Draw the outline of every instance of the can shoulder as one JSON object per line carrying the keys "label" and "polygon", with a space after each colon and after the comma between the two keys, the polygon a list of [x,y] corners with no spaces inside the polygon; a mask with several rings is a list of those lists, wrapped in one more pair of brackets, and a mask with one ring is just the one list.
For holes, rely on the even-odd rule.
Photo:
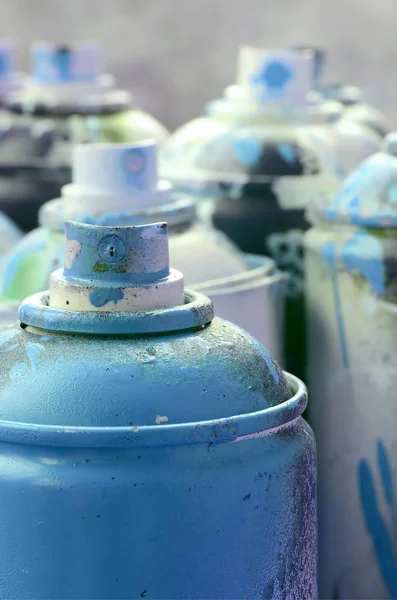
{"label": "can shoulder", "polygon": [[49,425],[96,427],[142,426],[166,423],[173,424],[220,418],[258,411],[280,404],[291,396],[286,378],[279,367],[260,344],[239,328],[220,319],[214,319],[208,326],[199,329],[155,336],[96,336],[53,333],[14,326],[0,332],[0,351],[2,358],[0,373],[0,419],[8,421]]}

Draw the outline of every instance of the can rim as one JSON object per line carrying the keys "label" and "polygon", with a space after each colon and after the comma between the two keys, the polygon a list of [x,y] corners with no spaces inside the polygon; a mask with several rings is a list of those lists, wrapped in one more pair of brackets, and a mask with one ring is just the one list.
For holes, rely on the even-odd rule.
{"label": "can rim", "polygon": [[178,306],[157,310],[129,312],[123,311],[111,312],[111,319],[108,311],[76,311],[50,307],[49,302],[49,291],[41,292],[31,295],[22,302],[19,309],[19,319],[23,326],[32,326],[45,330],[66,333],[72,333],[98,335],[131,335],[161,333],[187,330],[207,325],[214,317],[214,309],[211,300],[202,294],[185,288],[184,303]]}
{"label": "can rim", "polygon": [[0,442],[17,443],[26,445],[43,446],[95,448],[104,448],[117,447],[121,449],[201,444],[213,444],[229,442],[237,443],[244,440],[261,437],[275,433],[275,430],[290,423],[302,415],[307,405],[307,388],[303,382],[291,374],[284,372],[293,395],[291,398],[277,405],[255,412],[217,419],[195,422],[141,426],[115,427],[83,427],[31,424],[0,420]]}

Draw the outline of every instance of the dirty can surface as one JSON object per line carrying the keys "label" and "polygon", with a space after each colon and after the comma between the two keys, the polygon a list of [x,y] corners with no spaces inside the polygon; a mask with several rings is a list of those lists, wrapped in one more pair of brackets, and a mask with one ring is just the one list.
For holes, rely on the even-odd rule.
{"label": "dirty can surface", "polygon": [[397,215],[395,209],[397,182],[397,137],[393,134],[386,138],[384,150],[369,158],[347,179],[340,192],[330,205],[313,207],[312,214],[316,225],[306,233],[306,284],[309,354],[309,386],[313,401],[310,406],[310,417],[318,442],[319,488],[319,537],[320,597],[348,599],[397,597],[397,574],[395,552],[395,481],[397,474],[395,455],[397,444],[397,419],[394,403],[394,391],[397,383],[396,358],[397,310],[396,283]]}
{"label": "dirty can surface", "polygon": [[65,268],[52,273],[49,291],[29,297],[20,308],[21,325],[0,332],[1,367],[0,372],[0,511],[2,526],[0,546],[5,576],[0,579],[0,595],[5,598],[121,600],[147,598],[166,600],[245,598],[317,598],[316,481],[315,443],[310,428],[300,416],[306,405],[306,388],[296,377],[284,374],[265,349],[241,329],[214,317],[210,299],[184,288],[182,273],[168,267],[167,227],[164,223],[133,227],[103,227],[66,223]]}

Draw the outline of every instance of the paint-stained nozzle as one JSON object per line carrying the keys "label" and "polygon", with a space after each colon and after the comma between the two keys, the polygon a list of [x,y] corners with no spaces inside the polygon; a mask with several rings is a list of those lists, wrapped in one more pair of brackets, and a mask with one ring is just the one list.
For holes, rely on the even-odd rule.
{"label": "paint-stained nozzle", "polygon": [[169,267],[168,232],[166,223],[158,223],[149,225],[124,227],[110,227],[94,226],[70,221],[65,224],[65,266],[52,274],[50,278],[50,307],[76,311],[135,311],[163,309],[183,304],[184,298],[183,276],[180,272]]}
{"label": "paint-stained nozzle", "polygon": [[86,83],[91,83],[96,82],[101,73],[101,56],[98,44],[86,44],[60,45],[43,42],[38,42],[32,45],[31,54],[32,76],[35,81],[45,84]]}
{"label": "paint-stained nozzle", "polygon": [[279,51],[243,46],[239,49],[237,76],[237,85],[250,91],[252,98],[261,103],[275,103],[294,106],[306,105],[307,95],[313,87],[314,79],[313,54],[309,52]]}
{"label": "paint-stained nozzle", "polygon": [[63,187],[62,194],[64,201],[64,210],[66,218],[82,220],[104,212],[130,210],[158,206],[169,202],[172,187],[170,183],[159,179],[158,174],[157,145],[154,139],[133,144],[82,144],[76,146],[73,153],[72,174],[72,183]]}

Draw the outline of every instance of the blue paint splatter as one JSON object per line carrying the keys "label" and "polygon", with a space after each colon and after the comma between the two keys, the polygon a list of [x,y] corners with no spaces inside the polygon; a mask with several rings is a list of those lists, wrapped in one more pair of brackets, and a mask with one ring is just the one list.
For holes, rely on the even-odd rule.
{"label": "blue paint splatter", "polygon": [[245,166],[252,166],[256,164],[259,160],[261,156],[262,152],[262,142],[260,139],[252,137],[241,137],[243,138],[238,138],[233,141],[233,151],[236,157],[241,164]]}
{"label": "blue paint splatter", "polygon": [[258,74],[251,78],[251,82],[260,88],[262,88],[260,94],[261,100],[265,100],[269,94],[274,95],[280,95],[284,90],[288,82],[293,78],[295,71],[291,66],[279,60],[272,60],[271,62],[266,62]]}
{"label": "blue paint splatter", "polygon": [[32,370],[35,371],[39,366],[39,362],[40,354],[44,351],[44,347],[40,344],[31,342],[27,342],[25,345],[25,349],[31,364]]}
{"label": "blue paint splatter", "polygon": [[104,288],[102,289],[98,289],[91,292],[89,298],[91,304],[96,307],[101,307],[110,302],[114,302],[116,305],[124,296],[123,291],[119,289],[109,288]]}
{"label": "blue paint splatter", "polygon": [[[374,482],[367,459],[362,459],[358,465],[358,484],[360,501],[367,530],[372,539],[376,559],[382,576],[391,598],[397,598],[397,562],[392,540],[389,535],[388,530],[379,508]],[[391,473],[387,454],[382,442],[378,442],[378,465],[381,473],[381,477],[387,501],[394,498],[392,488]]]}
{"label": "blue paint splatter", "polygon": [[396,204],[397,202],[397,186],[396,184],[392,186],[391,186],[388,191],[388,197],[389,201],[393,204]]}
{"label": "blue paint splatter", "polygon": [[351,239],[344,244],[341,253],[342,259],[348,271],[357,270],[365,277],[375,292],[382,294],[385,290],[385,264],[384,264],[382,247],[379,240],[374,236],[363,230],[358,230]]}
{"label": "blue paint splatter", "polygon": [[16,335],[17,332],[16,332],[14,328],[13,328],[9,330],[5,330],[1,332],[0,333],[0,348]]}
{"label": "blue paint splatter", "polygon": [[10,345],[5,351],[5,352],[9,352],[14,350],[14,349],[18,348],[18,344],[12,344],[14,345]]}
{"label": "blue paint splatter", "polygon": [[146,147],[127,148],[121,155],[121,171],[125,178],[126,183],[140,190],[146,188],[148,184],[148,172],[147,170],[150,153]]}
{"label": "blue paint splatter", "polygon": [[348,205],[348,209],[351,210],[355,211],[360,208],[361,202],[358,196],[354,196],[349,202]]}
{"label": "blue paint splatter", "polygon": [[282,157],[284,161],[293,166],[296,162],[296,156],[294,148],[291,145],[283,143],[284,144],[279,144],[277,148],[279,153]]}
{"label": "blue paint splatter", "polygon": [[340,293],[336,265],[337,248],[335,242],[329,242],[323,245],[321,253],[323,258],[327,263],[331,270],[332,283],[334,300],[338,331],[341,349],[342,359],[344,367],[347,368],[349,364],[347,344],[343,315],[341,298]]}
{"label": "blue paint splatter", "polygon": [[9,372],[9,376],[11,380],[15,380],[18,379],[25,374],[27,367],[26,363],[22,362],[19,362],[14,364],[11,368]]}

